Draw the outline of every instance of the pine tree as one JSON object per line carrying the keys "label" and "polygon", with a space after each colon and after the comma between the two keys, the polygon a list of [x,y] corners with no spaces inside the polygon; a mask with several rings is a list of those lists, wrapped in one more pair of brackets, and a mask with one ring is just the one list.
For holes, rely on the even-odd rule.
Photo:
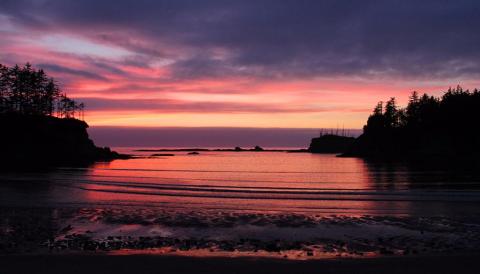
{"label": "pine tree", "polygon": [[53,79],[48,77],[46,73],[42,70],[37,70],[33,68],[28,62],[25,66],[21,67],[17,65],[11,68],[0,64],[0,113],[11,112],[15,112],[27,115],[32,115],[51,116],[56,113],[59,117],[74,118],[76,113],[83,113],[84,105],[80,104],[69,98],[65,94],[61,94],[60,89]]}

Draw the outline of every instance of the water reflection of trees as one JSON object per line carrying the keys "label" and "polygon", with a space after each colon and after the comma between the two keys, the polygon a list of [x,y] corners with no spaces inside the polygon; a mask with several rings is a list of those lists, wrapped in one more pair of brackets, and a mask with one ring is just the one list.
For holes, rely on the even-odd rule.
{"label": "water reflection of trees", "polygon": [[468,189],[472,188],[475,189],[480,188],[480,172],[477,171],[474,164],[470,165],[467,163],[453,163],[447,160],[441,160],[424,162],[416,161],[393,162],[371,161],[366,160],[365,163],[370,181],[376,189],[388,189],[392,190],[407,189]]}

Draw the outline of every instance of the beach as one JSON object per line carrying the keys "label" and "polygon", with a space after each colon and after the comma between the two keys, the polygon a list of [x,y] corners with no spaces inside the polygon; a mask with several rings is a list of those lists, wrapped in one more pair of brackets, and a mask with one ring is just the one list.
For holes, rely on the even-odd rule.
{"label": "beach", "polygon": [[87,255],[13,256],[0,256],[0,263],[2,267],[1,273],[10,274],[37,273],[41,274],[46,273],[90,273],[94,274],[99,273],[173,273],[177,274],[186,273],[272,273],[276,274],[287,273],[366,273],[420,273],[424,274],[429,273],[445,274],[456,273],[478,273],[478,267],[480,266],[479,255],[469,255],[460,256],[441,256],[359,259],[341,259],[293,261],[273,259],[243,258],[198,258],[174,256],[151,256],[141,255],[119,256]]}
{"label": "beach", "polygon": [[[480,200],[478,173],[432,169],[413,169],[405,165],[379,165],[352,158],[339,158],[332,154],[318,155],[281,152],[235,152],[203,151],[196,156],[178,150],[174,156],[151,157],[148,152],[139,152],[135,158],[81,168],[61,167],[52,170],[1,174],[0,211],[0,252],[2,259],[13,262],[23,257],[34,265],[45,257],[63,264],[63,260],[92,262],[98,260],[115,262],[124,258],[135,265],[144,260],[150,260],[154,263],[180,260],[207,266],[212,262],[220,262],[220,268],[244,261],[256,269],[256,264],[275,268],[278,263],[306,267],[340,265],[373,264],[377,262],[406,263],[439,257],[472,259],[480,250],[480,216],[477,204]],[[120,152],[133,153],[133,148],[117,148]]]}

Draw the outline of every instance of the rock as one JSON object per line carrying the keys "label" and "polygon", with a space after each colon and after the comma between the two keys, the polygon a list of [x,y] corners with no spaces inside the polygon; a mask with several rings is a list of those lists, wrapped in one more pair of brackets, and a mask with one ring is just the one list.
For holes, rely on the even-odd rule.
{"label": "rock", "polygon": [[263,151],[265,150],[261,147],[257,145],[257,146],[254,147],[253,151]]}
{"label": "rock", "polygon": [[393,255],[394,253],[394,252],[386,248],[381,248],[380,250],[380,254],[385,255]]}
{"label": "rock", "polygon": [[335,135],[331,134],[327,134],[320,137],[314,138],[311,141],[308,151],[312,153],[345,153],[354,142],[355,138],[351,137]]}

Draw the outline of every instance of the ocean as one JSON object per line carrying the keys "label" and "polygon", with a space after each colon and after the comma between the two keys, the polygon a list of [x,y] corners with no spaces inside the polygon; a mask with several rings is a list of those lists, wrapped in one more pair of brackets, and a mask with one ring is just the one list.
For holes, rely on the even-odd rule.
{"label": "ocean", "polygon": [[[79,235],[94,242],[97,247],[108,251],[141,250],[156,248],[178,251],[185,241],[194,241],[184,250],[227,252],[234,250],[246,252],[257,250],[268,252],[272,240],[281,242],[273,251],[297,250],[296,256],[311,256],[311,249],[317,254],[354,254],[369,252],[378,254],[387,248],[393,252],[404,252],[420,242],[429,247],[429,241],[443,242],[455,248],[476,248],[480,238],[480,206],[480,174],[475,171],[467,172],[445,169],[435,166],[420,168],[402,164],[376,163],[357,158],[341,158],[331,154],[290,153],[286,152],[232,152],[202,151],[196,156],[185,151],[157,152],[141,152],[136,148],[115,148],[118,152],[136,154],[137,158],[96,164],[85,167],[63,167],[41,172],[0,173],[0,205],[3,231],[14,230],[15,224],[22,227],[32,222],[45,224],[52,240],[46,245],[56,249],[64,245],[75,250]],[[404,244],[400,245],[381,239],[390,237],[403,237]],[[465,243],[450,243],[459,238],[465,239]],[[171,156],[151,156],[156,153],[175,155]],[[117,240],[123,244],[112,245]]]}
{"label": "ocean", "polygon": [[[458,209],[462,212],[480,210],[475,204],[480,201],[478,174],[461,174],[446,170],[411,170],[405,165],[374,164],[358,158],[339,158],[332,154],[289,153],[283,152],[202,152],[198,155],[190,155],[186,152],[139,152],[137,148],[114,148],[119,152],[139,155],[146,158],[119,160],[108,163],[100,163],[84,168],[65,167],[42,173],[2,174],[1,180],[12,184],[2,184],[0,195],[2,202],[7,204],[28,203],[46,206],[66,206],[70,204],[90,206],[106,204],[121,206],[137,205],[194,208],[198,210],[206,209],[299,212],[310,212],[318,214],[364,215],[369,214],[395,215],[402,214],[408,215],[455,214]],[[148,157],[155,153],[171,153],[175,156]],[[22,184],[29,185],[23,189]]]}

